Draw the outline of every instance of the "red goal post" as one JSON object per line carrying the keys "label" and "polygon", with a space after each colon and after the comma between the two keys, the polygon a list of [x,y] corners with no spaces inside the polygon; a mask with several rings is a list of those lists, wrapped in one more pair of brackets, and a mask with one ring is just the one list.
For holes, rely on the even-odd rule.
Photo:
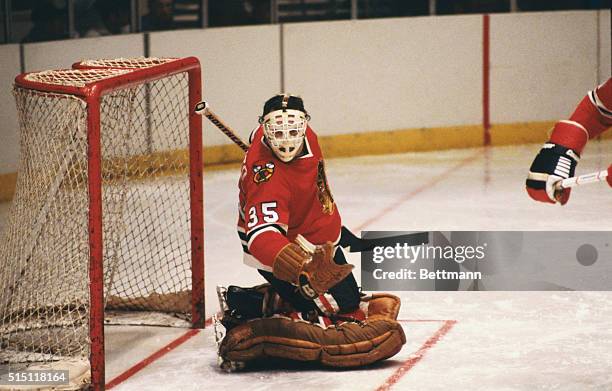
{"label": "red goal post", "polygon": [[[89,355],[91,383],[97,390],[104,388],[104,331],[105,309],[186,313],[192,328],[203,328],[205,321],[204,290],[204,237],[202,145],[202,118],[192,110],[201,99],[201,73],[199,61],[193,57],[175,59],[147,58],[85,61],[74,64],[73,69],[27,73],[16,76],[14,92],[19,112],[22,155],[15,197],[0,249],[0,260],[6,267],[0,278],[0,350],[25,350],[28,361],[55,361],[59,357]],[[79,341],[85,312],[88,319],[88,346],[72,341]],[[77,289],[82,278],[87,280],[87,292]]]}

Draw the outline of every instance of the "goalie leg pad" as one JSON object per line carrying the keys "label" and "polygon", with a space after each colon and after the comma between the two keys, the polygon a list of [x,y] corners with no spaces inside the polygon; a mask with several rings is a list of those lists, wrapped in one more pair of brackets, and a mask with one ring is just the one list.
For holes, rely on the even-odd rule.
{"label": "goalie leg pad", "polygon": [[243,362],[272,357],[283,358],[301,361],[317,361],[324,365],[335,367],[356,367],[370,364],[391,357],[400,351],[406,340],[402,327],[395,319],[400,300],[390,295],[368,298],[367,305],[369,318],[360,323],[348,322],[325,328],[320,325],[279,316],[271,318],[255,319],[230,330],[221,344],[219,351],[224,360]]}

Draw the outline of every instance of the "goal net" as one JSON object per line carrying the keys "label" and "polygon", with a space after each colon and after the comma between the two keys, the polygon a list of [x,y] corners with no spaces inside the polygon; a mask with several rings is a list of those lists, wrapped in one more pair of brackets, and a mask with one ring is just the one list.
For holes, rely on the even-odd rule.
{"label": "goal net", "polygon": [[[200,98],[200,69],[197,59],[140,59],[85,61],[74,65],[73,69],[38,72],[18,76],[13,90],[19,115],[21,154],[16,191],[5,229],[0,239],[0,364],[16,366],[20,363],[84,362],[91,371],[91,383],[104,386],[104,321],[110,323],[117,314],[129,314],[128,322],[203,327],[203,202],[201,150],[201,119],[191,113]],[[148,317],[144,314],[151,311],[173,316],[168,324],[168,317]]]}

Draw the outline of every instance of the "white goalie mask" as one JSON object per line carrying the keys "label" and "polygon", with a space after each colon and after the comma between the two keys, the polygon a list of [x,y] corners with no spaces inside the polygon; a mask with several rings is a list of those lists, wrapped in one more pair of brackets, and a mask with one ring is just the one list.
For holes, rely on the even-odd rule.
{"label": "white goalie mask", "polygon": [[299,110],[289,109],[282,109],[273,111],[267,114],[262,118],[262,122],[264,129],[264,134],[267,142],[277,157],[284,162],[291,162],[301,150],[303,144],[309,116],[305,113]]}

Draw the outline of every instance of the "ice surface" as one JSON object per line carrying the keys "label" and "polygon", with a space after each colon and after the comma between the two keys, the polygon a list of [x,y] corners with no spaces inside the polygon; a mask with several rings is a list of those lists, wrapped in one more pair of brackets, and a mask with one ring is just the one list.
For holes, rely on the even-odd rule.
{"label": "ice surface", "polygon": [[[118,386],[116,390],[196,390],[239,389],[260,390],[309,389],[333,390],[340,389],[375,390],[449,320],[458,321],[424,356],[393,385],[391,389],[430,390],[464,389],[475,390],[612,390],[612,294],[605,292],[395,292],[402,297],[401,318],[408,340],[402,351],[392,359],[363,370],[339,371],[285,364],[280,368],[262,368],[241,373],[225,374],[217,369],[212,328],[208,328]],[[612,190],[605,184],[587,185],[574,189],[569,203],[563,207],[532,202],[525,193],[524,182],[530,163],[539,149],[538,145],[519,146],[335,159],[327,161],[328,178],[345,225],[357,232],[361,230],[612,230]],[[235,229],[238,198],[238,169],[224,171],[210,171],[205,174],[206,313],[210,317],[217,309],[215,286],[232,284],[246,286],[261,283],[262,279],[255,270],[242,264],[242,250]],[[183,333],[185,329],[116,326],[107,328],[108,380]],[[612,141],[592,141],[585,151],[577,175],[604,169],[612,162]],[[350,254],[349,261],[359,267],[359,255]]]}
{"label": "ice surface", "polygon": [[609,327],[612,311],[609,305],[610,294],[589,292],[465,292],[398,292],[403,304],[400,316],[408,340],[402,351],[391,359],[361,370],[331,370],[302,365],[263,366],[240,373],[223,373],[217,368],[212,329],[207,329],[120,385],[116,390],[178,390],[219,389],[286,390],[298,388],[302,390],[376,390],[391,376],[443,326],[444,322],[435,319],[457,319],[455,326],[424,354],[423,358],[399,378],[392,388],[399,390],[588,390],[610,390],[612,386],[612,331]]}

